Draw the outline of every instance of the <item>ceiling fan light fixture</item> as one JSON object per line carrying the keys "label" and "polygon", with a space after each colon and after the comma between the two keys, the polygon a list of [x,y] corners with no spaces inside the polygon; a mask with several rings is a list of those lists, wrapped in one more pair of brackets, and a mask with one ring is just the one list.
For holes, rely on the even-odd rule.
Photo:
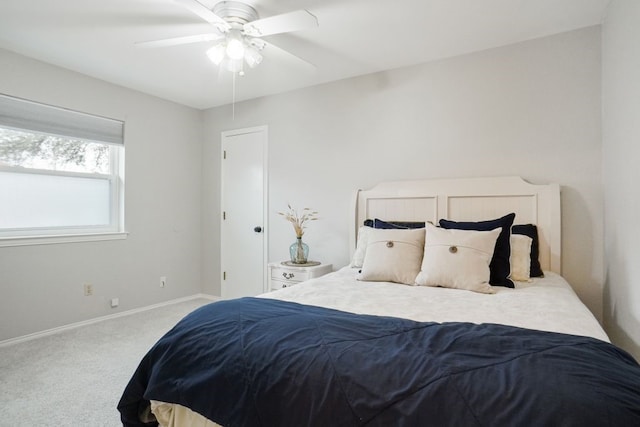
{"label": "ceiling fan light fixture", "polygon": [[222,66],[223,67],[229,71],[233,73],[242,73],[243,71],[243,65],[244,63],[242,58],[238,59],[226,58],[223,63]]}
{"label": "ceiling fan light fixture", "polygon": [[254,68],[259,65],[262,61],[264,57],[260,54],[256,48],[252,46],[248,46],[245,52],[244,58],[250,68]]}
{"label": "ceiling fan light fixture", "polygon": [[226,47],[224,43],[219,43],[209,49],[206,53],[208,57],[215,65],[219,66],[225,58],[226,51]]}
{"label": "ceiling fan light fixture", "polygon": [[227,40],[226,49],[226,55],[230,58],[234,60],[242,59],[244,57],[246,48],[245,47],[245,43],[242,35],[237,31],[233,30],[228,33],[226,40]]}

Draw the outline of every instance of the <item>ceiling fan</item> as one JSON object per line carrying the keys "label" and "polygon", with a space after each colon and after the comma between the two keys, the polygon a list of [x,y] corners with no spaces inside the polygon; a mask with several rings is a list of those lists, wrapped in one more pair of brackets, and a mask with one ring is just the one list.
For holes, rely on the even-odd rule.
{"label": "ceiling fan", "polygon": [[[233,73],[243,75],[245,62],[250,68],[254,68],[261,63],[263,58],[261,52],[268,46],[277,47],[266,41],[261,37],[317,27],[319,22],[316,17],[306,10],[299,10],[260,19],[256,10],[248,4],[238,1],[220,1],[211,9],[196,0],[173,0],[211,24],[213,31],[209,33],[135,43],[141,47],[162,47],[201,42],[214,42],[213,46],[207,50],[207,55],[213,63]],[[283,52],[290,53],[279,48]]]}

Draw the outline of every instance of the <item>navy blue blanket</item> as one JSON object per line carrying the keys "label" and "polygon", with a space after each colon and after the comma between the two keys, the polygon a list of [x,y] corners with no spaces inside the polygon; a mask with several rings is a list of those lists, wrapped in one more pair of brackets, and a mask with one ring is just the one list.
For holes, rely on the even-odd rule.
{"label": "navy blue blanket", "polygon": [[628,354],[612,345],[596,339],[489,324],[447,323],[423,323],[394,318],[358,315],[327,309],[268,299],[244,298],[209,304],[188,315],[160,340],[143,359],[124,392],[118,407],[124,426],[154,425],[139,422],[138,414],[154,400],[181,404],[225,426],[417,426],[640,426],[640,367]]}

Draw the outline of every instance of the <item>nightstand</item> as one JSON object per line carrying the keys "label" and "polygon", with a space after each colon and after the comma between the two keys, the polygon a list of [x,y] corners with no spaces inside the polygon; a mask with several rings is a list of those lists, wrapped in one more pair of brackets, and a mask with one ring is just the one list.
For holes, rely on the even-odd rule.
{"label": "nightstand", "polygon": [[268,264],[268,274],[269,290],[273,291],[294,285],[303,281],[322,276],[332,271],[332,264],[304,265],[297,266],[285,264],[281,262]]}

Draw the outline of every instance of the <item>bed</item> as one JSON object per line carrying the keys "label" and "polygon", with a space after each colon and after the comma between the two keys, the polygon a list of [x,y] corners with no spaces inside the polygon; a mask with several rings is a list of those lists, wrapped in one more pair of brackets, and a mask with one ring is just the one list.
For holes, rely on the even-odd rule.
{"label": "bed", "polygon": [[[201,426],[430,425],[441,426],[480,425],[562,425],[567,426],[640,425],[640,367],[630,355],[611,344],[601,326],[561,275],[560,187],[556,184],[532,185],[517,177],[387,182],[354,194],[350,236],[351,263],[328,275],[256,297],[214,302],[191,313],[162,338],[141,361],[118,405],[124,426]],[[509,243],[505,268],[504,242]]]}

